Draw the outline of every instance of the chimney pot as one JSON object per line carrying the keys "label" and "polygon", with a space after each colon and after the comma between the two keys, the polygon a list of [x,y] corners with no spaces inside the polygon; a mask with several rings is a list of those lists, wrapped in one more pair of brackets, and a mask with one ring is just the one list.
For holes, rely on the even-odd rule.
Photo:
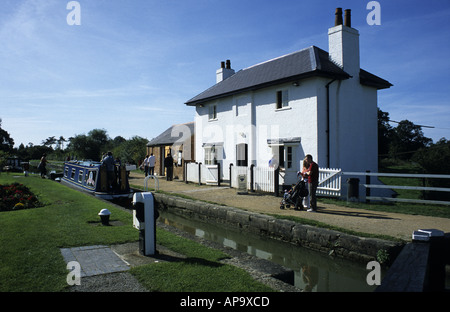
{"label": "chimney pot", "polygon": [[335,15],[335,26],[341,25],[343,24],[342,13],[342,8],[336,8]]}
{"label": "chimney pot", "polygon": [[221,64],[221,68],[225,68],[225,62],[222,61]]}
{"label": "chimney pot", "polygon": [[350,27],[351,27],[351,11],[350,9],[346,9],[344,15],[344,25]]}
{"label": "chimney pot", "polygon": [[231,62],[232,61],[228,60],[226,62],[226,69],[231,69]]}

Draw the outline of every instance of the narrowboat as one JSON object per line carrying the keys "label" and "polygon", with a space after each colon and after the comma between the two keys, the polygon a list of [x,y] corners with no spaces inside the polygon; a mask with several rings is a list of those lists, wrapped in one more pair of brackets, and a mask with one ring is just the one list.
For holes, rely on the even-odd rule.
{"label": "narrowboat", "polygon": [[64,163],[64,172],[61,181],[66,184],[74,187],[78,189],[92,194],[103,199],[110,200],[118,198],[132,198],[134,190],[130,189],[126,167],[124,165],[120,166],[116,164],[114,178],[111,182],[111,186],[108,180],[108,174],[105,166],[101,162],[87,161],[69,161]]}

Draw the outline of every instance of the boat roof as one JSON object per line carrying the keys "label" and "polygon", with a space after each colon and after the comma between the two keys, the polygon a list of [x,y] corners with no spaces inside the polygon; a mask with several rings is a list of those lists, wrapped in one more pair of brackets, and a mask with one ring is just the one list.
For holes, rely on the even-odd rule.
{"label": "boat roof", "polygon": [[76,165],[84,166],[89,167],[101,165],[101,162],[94,161],[90,160],[83,160],[79,161],[75,160],[76,161],[70,161],[65,163]]}

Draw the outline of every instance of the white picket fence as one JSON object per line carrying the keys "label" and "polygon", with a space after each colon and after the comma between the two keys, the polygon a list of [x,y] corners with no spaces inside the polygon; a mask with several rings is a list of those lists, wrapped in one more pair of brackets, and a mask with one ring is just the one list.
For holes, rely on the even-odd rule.
{"label": "white picket fence", "polygon": [[[274,192],[274,168],[266,167],[253,167],[253,190],[257,191],[268,192]],[[248,190],[252,189],[251,168],[243,166],[231,166],[231,187],[235,188],[239,188],[238,181],[238,175],[247,175],[247,188]]]}
{"label": "white picket fence", "polygon": [[[230,186],[233,188],[238,188],[238,176],[245,175],[247,179],[247,189],[252,190],[252,180],[253,182],[253,191],[270,192],[275,192],[275,172],[274,168],[266,167],[257,167],[255,166],[252,168],[244,166],[231,166],[231,168],[221,168],[218,174],[218,165],[207,165],[195,163],[186,163],[186,180],[189,182],[214,185],[217,185],[219,176],[223,180],[224,172],[226,171],[228,179],[230,179]],[[317,195],[321,196],[336,197],[340,197],[341,193],[341,169],[319,168],[319,185],[317,191]],[[280,181],[282,181],[283,177],[280,173]],[[251,177],[251,173],[253,170],[253,180]],[[231,180],[229,176],[231,173]],[[199,171],[200,173],[200,180],[199,177]]]}
{"label": "white picket fence", "polygon": [[319,168],[319,182],[316,194],[319,196],[334,197],[341,197],[341,170],[339,169],[323,168]]}

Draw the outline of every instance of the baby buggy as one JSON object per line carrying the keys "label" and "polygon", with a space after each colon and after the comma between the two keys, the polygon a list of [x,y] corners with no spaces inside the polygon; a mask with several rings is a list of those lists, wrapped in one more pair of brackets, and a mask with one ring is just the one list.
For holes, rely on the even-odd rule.
{"label": "baby buggy", "polygon": [[303,207],[302,202],[303,198],[307,196],[308,196],[308,189],[307,189],[305,181],[304,182],[301,178],[289,191],[285,191],[282,201],[280,203],[280,209],[289,208],[290,208],[290,205],[294,205],[296,211],[299,207],[300,205],[301,209]]}

